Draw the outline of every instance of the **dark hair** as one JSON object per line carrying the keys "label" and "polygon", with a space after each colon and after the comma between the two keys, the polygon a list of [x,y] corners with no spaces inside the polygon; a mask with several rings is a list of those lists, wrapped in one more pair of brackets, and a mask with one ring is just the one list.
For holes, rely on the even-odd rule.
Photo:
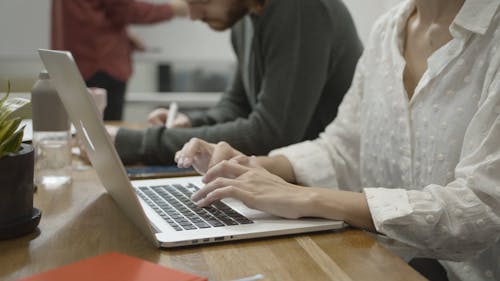
{"label": "dark hair", "polygon": [[260,6],[264,6],[268,0],[256,0],[256,1]]}

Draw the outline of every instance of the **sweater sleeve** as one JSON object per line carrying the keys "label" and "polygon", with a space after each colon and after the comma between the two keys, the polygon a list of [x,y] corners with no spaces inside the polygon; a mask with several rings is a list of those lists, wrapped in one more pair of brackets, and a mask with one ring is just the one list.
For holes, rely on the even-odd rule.
{"label": "sweater sleeve", "polygon": [[[174,153],[181,148],[183,144],[193,137],[198,137],[210,142],[226,141],[239,150],[248,154],[266,154],[272,149],[301,141],[317,107],[331,67],[336,64],[331,62],[339,59],[339,55],[335,50],[334,43],[345,44],[340,40],[335,42],[331,18],[322,3],[318,1],[284,0],[270,1],[259,24],[261,28],[255,34],[255,39],[260,41],[259,47],[262,54],[261,62],[265,72],[253,110],[245,117],[239,117],[234,120],[207,126],[185,129],[173,129],[167,130],[163,127],[154,127],[142,132],[133,132],[121,129],[116,139],[117,149],[125,162],[140,160],[145,163],[173,163]],[[136,137],[127,139],[131,134]]]}
{"label": "sweater sleeve", "polygon": [[114,25],[121,26],[129,24],[143,24],[154,23],[170,19],[175,16],[172,7],[169,3],[152,3],[143,1],[127,0],[103,0],[102,4],[108,18]]}

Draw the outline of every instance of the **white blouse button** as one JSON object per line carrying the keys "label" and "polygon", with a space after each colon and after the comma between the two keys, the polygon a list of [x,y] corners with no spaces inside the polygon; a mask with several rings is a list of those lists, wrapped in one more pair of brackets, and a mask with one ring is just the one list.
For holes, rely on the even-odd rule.
{"label": "white blouse button", "polygon": [[448,228],[444,225],[441,225],[439,228],[442,233],[444,233],[448,232]]}
{"label": "white blouse button", "polygon": [[437,160],[442,161],[444,161],[445,157],[444,155],[440,153],[440,154],[437,155]]}
{"label": "white blouse button", "polygon": [[433,224],[435,221],[435,217],[432,215],[426,215],[425,220],[428,222],[426,223]]}
{"label": "white blouse button", "polygon": [[462,114],[463,112],[463,108],[462,107],[458,107],[457,109],[457,113]]}
{"label": "white blouse button", "polygon": [[468,187],[474,187],[475,183],[475,178],[472,174],[471,176],[467,177],[466,183]]}
{"label": "white blouse button", "polygon": [[441,124],[441,126],[443,129],[447,128],[447,122],[445,121],[444,120]]}
{"label": "white blouse button", "polygon": [[455,91],[451,90],[447,90],[449,91],[446,91],[446,95],[450,97],[454,96],[455,95]]}
{"label": "white blouse button", "polygon": [[478,227],[482,227],[486,224],[485,223],[483,219],[478,219],[476,222],[476,223]]}
{"label": "white blouse button", "polygon": [[439,105],[438,104],[434,104],[433,107],[434,112],[438,112],[439,110]]}
{"label": "white blouse button", "polygon": [[476,197],[474,195],[470,194],[469,194],[465,196],[465,200],[469,202],[473,202],[474,201]]}
{"label": "white blouse button", "polygon": [[467,75],[464,79],[463,81],[466,83],[470,83],[471,81],[471,76],[469,75]]}

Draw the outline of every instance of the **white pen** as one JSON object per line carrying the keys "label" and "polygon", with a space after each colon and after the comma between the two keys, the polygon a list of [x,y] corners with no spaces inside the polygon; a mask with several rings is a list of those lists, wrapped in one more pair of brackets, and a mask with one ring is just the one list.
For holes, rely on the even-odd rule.
{"label": "white pen", "polygon": [[173,124],[174,121],[177,114],[178,108],[178,104],[175,102],[171,102],[169,106],[168,116],[167,117],[165,126],[167,127],[165,128],[172,128]]}
{"label": "white pen", "polygon": [[255,274],[257,275],[242,278],[233,280],[231,281],[251,281],[262,280],[264,277],[264,275],[260,274]]}

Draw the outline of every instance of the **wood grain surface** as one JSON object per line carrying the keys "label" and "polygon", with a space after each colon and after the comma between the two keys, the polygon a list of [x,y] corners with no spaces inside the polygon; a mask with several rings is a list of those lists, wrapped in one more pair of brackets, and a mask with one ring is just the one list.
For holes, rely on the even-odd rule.
{"label": "wood grain surface", "polygon": [[426,280],[402,260],[377,243],[371,236],[362,231],[353,229],[283,237],[229,242],[225,243],[174,249],[158,249],[153,247],[119,209],[110,196],[106,193],[92,168],[75,161],[72,185],[51,190],[40,188],[35,194],[35,206],[44,212],[37,232],[15,239],[0,241],[0,280],[13,280],[51,269],[89,257],[108,252],[115,251],[145,259],[163,265],[180,270],[208,277],[210,280],[227,281],[259,274],[263,274],[265,280],[337,280],[341,281],[360,280],[407,280]]}

